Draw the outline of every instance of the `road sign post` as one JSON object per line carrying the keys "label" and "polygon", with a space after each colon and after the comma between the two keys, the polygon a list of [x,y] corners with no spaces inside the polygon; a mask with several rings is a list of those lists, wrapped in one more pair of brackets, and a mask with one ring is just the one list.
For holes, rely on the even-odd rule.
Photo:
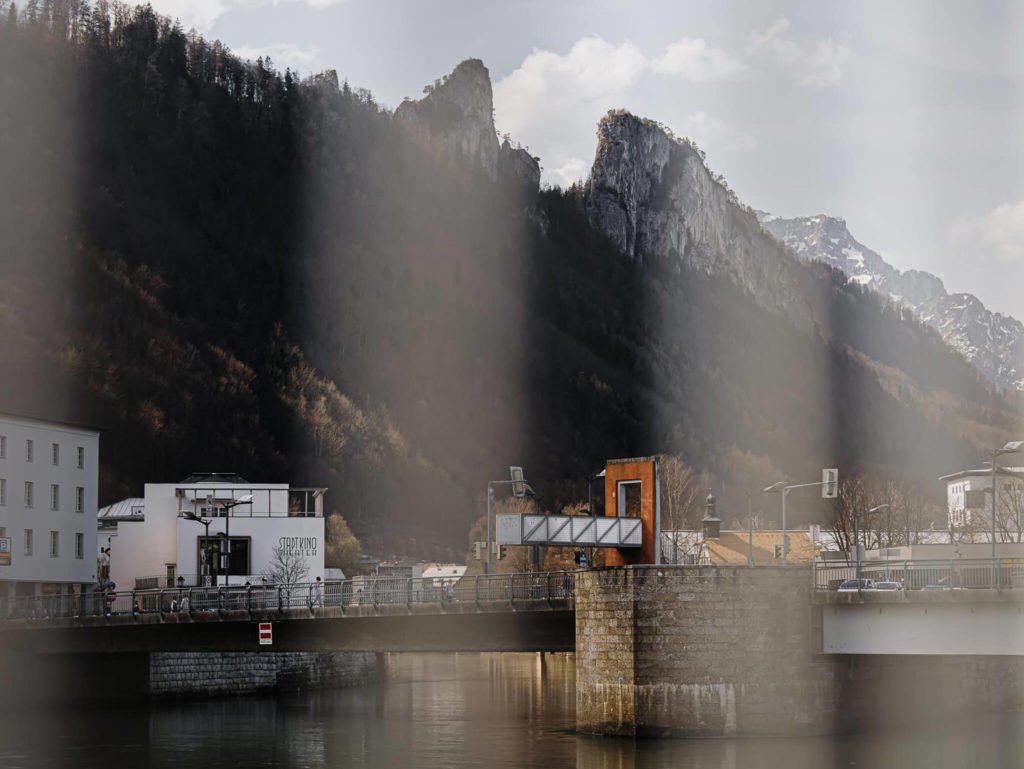
{"label": "road sign post", "polygon": [[259,645],[272,645],[272,623],[268,622],[259,622],[258,637]]}

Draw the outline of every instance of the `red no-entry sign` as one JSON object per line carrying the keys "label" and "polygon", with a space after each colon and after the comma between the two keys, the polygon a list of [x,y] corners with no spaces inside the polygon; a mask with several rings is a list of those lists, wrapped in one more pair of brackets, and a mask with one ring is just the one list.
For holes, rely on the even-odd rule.
{"label": "red no-entry sign", "polygon": [[272,623],[268,622],[263,623],[259,623],[258,637],[259,641],[259,645],[272,645]]}

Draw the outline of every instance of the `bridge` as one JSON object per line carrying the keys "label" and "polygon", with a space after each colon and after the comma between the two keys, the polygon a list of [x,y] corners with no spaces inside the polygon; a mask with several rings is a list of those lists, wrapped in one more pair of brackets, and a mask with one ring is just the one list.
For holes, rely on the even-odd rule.
{"label": "bridge", "polygon": [[[820,607],[821,652],[828,654],[936,656],[1024,656],[1024,563],[1017,559],[954,559],[950,560],[870,561],[862,563],[858,569],[854,564],[816,565],[814,602]],[[855,579],[858,573],[868,589],[838,591],[844,581]],[[874,590],[868,582],[897,586],[901,589]]]}
{"label": "bridge", "polygon": [[[158,651],[575,651],[578,731],[598,734],[704,736],[755,734],[827,733],[878,720],[897,721],[911,713],[929,717],[993,707],[1024,707],[1024,596],[1014,564],[964,561],[868,564],[861,576],[903,581],[911,590],[838,592],[837,587],[856,572],[852,564],[784,567],[632,566],[565,572],[468,577],[455,582],[387,578],[359,579],[325,585],[137,590],[102,599],[79,599],[79,605],[15,605],[19,617],[0,622],[0,666],[35,665],[30,672],[0,672],[0,680],[32,682],[49,673],[55,686],[65,686],[70,671],[97,670],[89,685],[102,685],[108,661],[127,659],[144,679],[149,655]],[[273,646],[259,646],[260,624],[270,622]]]}
{"label": "bridge", "polygon": [[[0,623],[0,649],[39,654],[93,654],[165,651],[363,651],[386,652],[462,651],[573,651],[575,640],[574,594],[575,574],[568,572],[468,576],[458,580],[383,577],[278,586],[251,585],[230,587],[146,589],[107,594],[7,600],[0,608],[7,620]],[[260,646],[259,625],[271,622],[271,645]]]}

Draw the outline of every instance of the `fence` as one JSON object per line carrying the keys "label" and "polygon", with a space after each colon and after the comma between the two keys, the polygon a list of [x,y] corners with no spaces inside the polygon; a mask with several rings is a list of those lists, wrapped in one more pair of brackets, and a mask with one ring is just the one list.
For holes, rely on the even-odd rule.
{"label": "fence", "polygon": [[[1011,589],[1024,587],[1024,560],[1015,559],[952,559],[942,560],[862,561],[858,573],[861,579],[900,582],[906,590]],[[857,578],[857,565],[853,561],[840,563],[814,564],[814,589],[821,591],[837,590],[843,582]]]}
{"label": "fence", "polygon": [[508,604],[573,599],[575,592],[575,574],[571,572],[528,573],[472,576],[455,579],[433,578],[359,577],[337,582],[284,585],[253,585],[222,587],[186,587],[139,589],[114,593],[96,591],[74,596],[55,596],[0,598],[0,619],[42,621],[72,617],[211,612],[232,610],[263,611],[267,610],[369,607],[432,605],[441,609],[450,604],[469,604],[479,608],[481,604],[498,602]]}

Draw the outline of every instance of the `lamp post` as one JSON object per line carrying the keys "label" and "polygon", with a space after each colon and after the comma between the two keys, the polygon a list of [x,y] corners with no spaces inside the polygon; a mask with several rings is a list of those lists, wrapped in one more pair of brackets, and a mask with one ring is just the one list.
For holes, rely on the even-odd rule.
{"label": "lamp post", "polygon": [[491,573],[492,548],[491,543],[491,526],[493,495],[493,485],[511,485],[513,497],[520,498],[528,495],[534,496],[533,490],[525,480],[521,467],[510,466],[510,480],[490,481],[487,485],[487,507],[486,522],[487,526],[486,545],[487,550],[484,568],[486,576]]}
{"label": "lamp post", "polygon": [[[189,520],[197,522],[204,526],[203,547],[201,555],[200,572],[207,571],[209,567],[205,552],[209,538],[209,527],[212,522],[201,517],[190,511],[182,511],[183,517]],[[202,572],[198,577],[203,578],[208,575]],[[201,579],[199,581],[205,588],[205,580]]]}
{"label": "lamp post", "polygon": [[248,494],[238,499],[223,505],[225,516],[224,546],[220,552],[221,569],[224,573],[225,577],[224,583],[226,587],[230,585],[230,535],[229,531],[231,512],[233,508],[243,504],[250,504],[253,498],[252,494]]}
{"label": "lamp post", "polygon": [[783,564],[786,565],[788,561],[789,540],[788,539],[786,523],[786,498],[789,492],[794,489],[817,487],[825,485],[825,481],[796,484],[790,484],[786,481],[779,481],[764,489],[764,493],[769,493],[780,491],[782,500],[782,518],[783,548],[782,552]]}
{"label": "lamp post", "polygon": [[763,489],[762,493],[766,494],[780,492],[782,500],[782,520],[783,542],[783,564],[787,562],[788,551],[786,537],[786,495],[789,489],[788,481],[783,480],[775,483]]}
{"label": "lamp post", "polygon": [[[855,577],[858,583],[858,589],[860,589],[861,559],[860,555],[859,534],[859,528],[858,524],[860,513],[854,511],[854,537],[855,559]],[[872,508],[866,511],[863,515],[870,515],[885,509],[889,509],[890,505],[886,503]]]}
{"label": "lamp post", "polygon": [[996,551],[996,526],[997,504],[997,458],[1002,455],[1017,453],[1024,447],[1024,441],[1009,441],[1002,448],[993,450],[991,463],[992,469],[992,493],[991,516],[991,546],[992,568],[992,580],[993,587],[997,587],[998,565]]}

